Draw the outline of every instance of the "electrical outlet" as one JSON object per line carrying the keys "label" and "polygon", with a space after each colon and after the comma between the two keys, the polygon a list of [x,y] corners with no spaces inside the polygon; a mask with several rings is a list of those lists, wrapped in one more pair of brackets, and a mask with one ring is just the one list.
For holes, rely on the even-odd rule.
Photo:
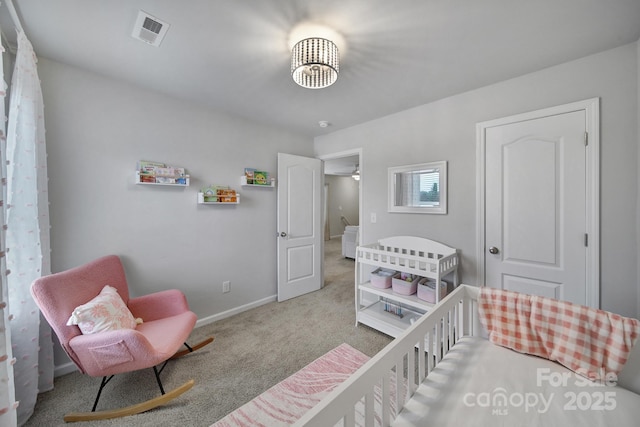
{"label": "electrical outlet", "polygon": [[377,221],[377,216],[375,212],[372,212],[371,215],[371,223],[376,223]]}
{"label": "electrical outlet", "polygon": [[230,292],[230,281],[224,281],[222,285],[223,285],[223,293],[227,293]]}

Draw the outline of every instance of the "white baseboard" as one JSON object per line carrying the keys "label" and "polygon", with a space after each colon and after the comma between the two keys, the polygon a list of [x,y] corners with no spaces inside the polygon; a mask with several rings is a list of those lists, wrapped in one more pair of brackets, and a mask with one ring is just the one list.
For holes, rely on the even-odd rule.
{"label": "white baseboard", "polygon": [[197,320],[195,327],[201,327],[232,316],[241,313],[268,303],[277,301],[277,295],[273,295],[273,296],[234,308],[230,310],[200,319]]}
{"label": "white baseboard", "polygon": [[[232,316],[268,303],[277,301],[277,295],[269,297],[225,311],[225,312],[220,313],[197,320],[195,327],[201,327]],[[69,361],[69,362],[54,367],[54,378],[68,374],[78,370],[77,366],[73,362]]]}

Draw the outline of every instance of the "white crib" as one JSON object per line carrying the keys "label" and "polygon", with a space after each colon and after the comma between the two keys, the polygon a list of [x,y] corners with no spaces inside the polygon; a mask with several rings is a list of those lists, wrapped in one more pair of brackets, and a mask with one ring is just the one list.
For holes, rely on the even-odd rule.
{"label": "white crib", "polygon": [[[492,344],[481,336],[485,334],[478,318],[477,303],[479,288],[461,285],[437,306],[420,319],[302,417],[295,426],[330,426],[419,425],[423,426],[462,425],[467,421],[474,425],[635,425],[640,417],[640,395],[621,387],[622,383],[639,385],[640,346],[636,346],[616,385],[588,386],[568,373],[568,369],[548,360],[518,353]],[[549,407],[541,406],[529,408],[509,406],[514,396],[531,397],[523,391],[535,389],[544,402],[549,399]],[[482,404],[477,398],[484,392],[494,392],[494,407],[481,408]],[[425,343],[441,343],[441,351],[430,355],[425,352]],[[512,391],[510,395],[501,394],[502,381],[507,381]],[[570,378],[563,384],[553,383],[549,378]],[[603,397],[603,401],[597,402],[597,397]]]}

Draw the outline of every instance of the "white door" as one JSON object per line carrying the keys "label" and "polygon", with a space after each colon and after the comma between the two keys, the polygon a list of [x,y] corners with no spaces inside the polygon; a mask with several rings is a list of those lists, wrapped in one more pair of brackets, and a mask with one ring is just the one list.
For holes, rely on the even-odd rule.
{"label": "white door", "polygon": [[484,126],[485,237],[484,242],[485,282],[487,286],[552,297],[584,305],[598,306],[597,284],[590,283],[597,279],[589,276],[589,267],[595,251],[589,251],[589,237],[596,241],[588,207],[591,195],[589,176],[592,171],[589,164],[590,148],[588,144],[588,112],[584,109],[561,112],[543,111]]}
{"label": "white door", "polygon": [[321,289],[323,281],[322,259],[323,253],[322,214],[323,165],[322,160],[286,154],[278,153],[278,211],[277,215],[278,247],[278,301],[282,301]]}

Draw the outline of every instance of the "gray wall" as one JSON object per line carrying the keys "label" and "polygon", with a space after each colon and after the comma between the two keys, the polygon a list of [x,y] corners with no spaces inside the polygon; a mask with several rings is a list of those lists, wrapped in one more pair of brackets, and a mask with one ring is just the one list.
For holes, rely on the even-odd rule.
{"label": "gray wall", "polygon": [[328,200],[328,213],[330,229],[330,235],[333,237],[342,235],[344,231],[344,225],[341,220],[341,216],[345,216],[352,225],[358,225],[359,221],[359,183],[350,177],[331,175],[325,175],[325,183],[329,185]]}
{"label": "gray wall", "polygon": [[[462,281],[473,284],[476,280],[476,123],[529,111],[596,97],[601,98],[601,304],[602,308],[630,316],[639,316],[637,231],[638,159],[638,47],[635,43],[575,61],[424,105],[344,130],[316,138],[314,144],[316,155],[321,156],[354,148],[362,148],[361,166],[364,228],[361,242],[369,243],[383,237],[406,234],[428,237],[460,249],[462,253]],[[443,215],[390,214],[386,210],[387,167],[448,159],[449,185],[449,214]],[[377,213],[377,223],[370,223],[370,213]]]}
{"label": "gray wall", "polygon": [[[45,59],[39,59],[39,74],[42,81],[46,120],[53,271],[60,271],[110,253],[122,256],[133,296],[176,287],[184,291],[192,309],[201,320],[274,299],[276,292],[276,189],[239,187],[244,167],[252,167],[276,173],[277,152],[314,156],[311,139],[229,116]],[[133,185],[137,160],[159,161],[186,168],[191,175],[191,186],[186,188]],[[230,185],[241,192],[241,204],[236,206],[196,205],[198,189],[213,183]],[[231,280],[231,292],[222,294],[223,280]]]}

